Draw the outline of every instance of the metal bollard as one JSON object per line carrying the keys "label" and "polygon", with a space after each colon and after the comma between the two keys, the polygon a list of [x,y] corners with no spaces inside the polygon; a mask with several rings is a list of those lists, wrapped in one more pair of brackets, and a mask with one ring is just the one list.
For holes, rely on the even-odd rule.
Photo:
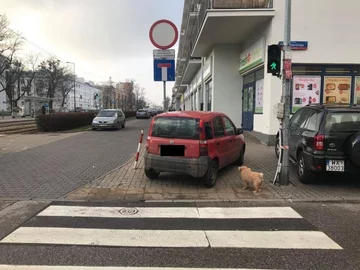
{"label": "metal bollard", "polygon": [[142,128],[141,132],[141,136],[140,137],[138,146],[136,156],[135,158],[134,169],[138,168],[137,167],[138,160],[139,158],[140,150],[143,139],[144,130]]}

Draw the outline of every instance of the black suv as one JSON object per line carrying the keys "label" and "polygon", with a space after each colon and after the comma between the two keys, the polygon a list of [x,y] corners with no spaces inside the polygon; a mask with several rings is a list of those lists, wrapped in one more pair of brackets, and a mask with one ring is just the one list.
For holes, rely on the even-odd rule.
{"label": "black suv", "polygon": [[[297,171],[300,182],[305,183],[310,183],[314,182],[317,175],[328,173],[334,173],[343,174],[348,173],[355,174],[360,176],[360,106],[352,105],[309,105],[300,109],[294,114],[290,120],[289,155],[291,160],[297,167]],[[279,134],[277,134],[277,141],[275,150],[277,157],[279,154]]]}

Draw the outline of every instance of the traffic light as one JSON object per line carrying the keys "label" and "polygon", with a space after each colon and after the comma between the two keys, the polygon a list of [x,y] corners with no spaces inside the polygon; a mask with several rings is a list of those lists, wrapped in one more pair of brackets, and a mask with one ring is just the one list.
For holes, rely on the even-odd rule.
{"label": "traffic light", "polygon": [[272,44],[274,45],[268,45],[268,56],[267,69],[267,73],[270,73],[275,76],[279,76],[280,75],[281,65],[281,49],[279,45]]}

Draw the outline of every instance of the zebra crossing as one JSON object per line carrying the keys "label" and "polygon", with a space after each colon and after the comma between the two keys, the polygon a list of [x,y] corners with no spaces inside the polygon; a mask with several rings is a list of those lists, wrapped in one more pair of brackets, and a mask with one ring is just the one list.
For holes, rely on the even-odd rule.
{"label": "zebra crossing", "polygon": [[[92,206],[84,205],[51,205],[4,238],[0,240],[0,245],[26,245],[29,249],[37,247],[71,247],[114,248],[124,249],[128,252],[135,252],[139,249],[153,252],[157,249],[172,253],[176,257],[178,252],[189,252],[188,257],[199,251],[214,252],[228,250],[236,253],[244,250],[284,250],[288,251],[303,250],[342,250],[342,247],[307,221],[291,207],[192,207],[164,206],[149,207],[145,205],[138,207]],[[136,267],[129,265],[105,266],[94,265],[90,266],[50,265],[24,265],[4,264],[0,262],[0,269],[19,269],[60,270],[64,269],[83,270],[92,269],[111,270],[134,269],[149,270],[158,269],[162,270],[209,269],[236,269],[234,268],[220,268],[213,265],[208,265],[204,268],[182,268],[171,263],[167,266],[157,267],[156,262]],[[139,257],[143,256],[146,260],[145,255],[139,252]]]}

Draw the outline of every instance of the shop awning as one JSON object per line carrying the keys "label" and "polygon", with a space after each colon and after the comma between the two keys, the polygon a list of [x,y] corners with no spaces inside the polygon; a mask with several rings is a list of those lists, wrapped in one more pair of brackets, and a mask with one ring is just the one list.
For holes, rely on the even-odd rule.
{"label": "shop awning", "polygon": [[267,8],[265,9],[237,9],[239,10],[229,9],[224,10],[218,9],[212,9],[208,10],[201,28],[196,39],[192,53],[192,57],[204,57],[208,55],[215,44],[241,44],[252,36],[256,32],[263,30],[275,15],[275,10]]}

